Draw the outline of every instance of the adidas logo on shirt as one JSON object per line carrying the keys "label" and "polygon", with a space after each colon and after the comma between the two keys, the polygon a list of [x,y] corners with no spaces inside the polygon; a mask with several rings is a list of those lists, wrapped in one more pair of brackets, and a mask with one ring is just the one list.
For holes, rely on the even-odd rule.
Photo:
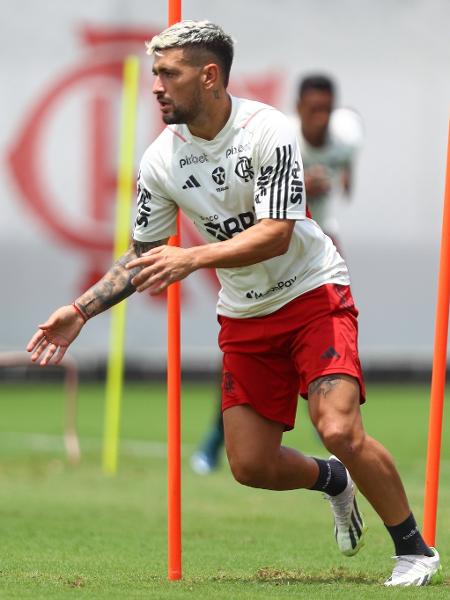
{"label": "adidas logo on shirt", "polygon": [[190,175],[188,179],[187,179],[185,183],[182,187],[182,189],[197,188],[201,187],[199,182],[197,180],[193,175]]}

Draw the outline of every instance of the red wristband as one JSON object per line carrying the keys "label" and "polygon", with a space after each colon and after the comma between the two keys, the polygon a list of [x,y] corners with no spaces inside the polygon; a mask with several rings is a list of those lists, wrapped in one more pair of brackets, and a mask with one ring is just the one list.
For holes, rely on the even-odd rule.
{"label": "red wristband", "polygon": [[83,319],[85,323],[86,323],[88,319],[77,305],[73,301],[72,305],[75,310],[80,314]]}

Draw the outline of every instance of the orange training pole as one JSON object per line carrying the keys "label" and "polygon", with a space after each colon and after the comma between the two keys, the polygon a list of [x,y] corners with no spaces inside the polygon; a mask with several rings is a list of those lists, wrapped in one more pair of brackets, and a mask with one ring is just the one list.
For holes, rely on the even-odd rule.
{"label": "orange training pole", "polygon": [[446,175],[440,257],[440,264],[436,314],[434,351],[431,390],[428,442],[425,489],[424,516],[424,524],[423,535],[428,545],[435,546],[440,459],[443,411],[446,376],[446,364],[449,314],[450,292],[450,121],[449,123]]}
{"label": "orange training pole", "polygon": [[181,0],[168,0],[168,22],[169,26],[181,21]]}
{"label": "orange training pole", "polygon": [[[168,580],[180,580],[182,576],[181,555],[181,421],[180,417],[181,409],[180,395],[181,383],[180,338],[180,283],[177,282],[168,287],[168,365],[167,369],[168,421]],[[181,20],[181,0],[168,0],[168,16],[169,26]],[[180,242],[180,222],[178,214],[177,223],[177,234],[169,240],[169,244],[179,246]]]}

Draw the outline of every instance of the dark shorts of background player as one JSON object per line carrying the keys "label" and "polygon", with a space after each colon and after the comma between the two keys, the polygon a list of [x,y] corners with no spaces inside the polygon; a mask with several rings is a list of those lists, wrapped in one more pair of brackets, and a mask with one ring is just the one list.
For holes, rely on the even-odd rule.
{"label": "dark shorts of background player", "polygon": [[264,417],[283,424],[288,431],[294,427],[297,407],[298,393],[307,400],[309,384],[319,377],[331,374],[346,374],[358,380],[360,389],[360,403],[365,403],[365,387],[357,346],[358,328],[357,319],[358,313],[353,300],[349,286],[326,284],[300,296],[273,313],[262,317],[235,319],[220,315],[219,345],[223,353],[222,410],[238,405],[247,404]]}

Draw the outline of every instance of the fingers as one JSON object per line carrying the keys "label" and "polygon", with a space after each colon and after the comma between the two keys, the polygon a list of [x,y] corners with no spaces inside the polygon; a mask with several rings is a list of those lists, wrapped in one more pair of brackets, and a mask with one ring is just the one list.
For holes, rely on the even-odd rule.
{"label": "fingers", "polygon": [[51,363],[55,365],[59,364],[64,356],[67,350],[68,346],[60,346],[47,340],[45,340],[39,347],[35,354],[32,356],[32,360],[37,361],[39,357],[41,357],[40,366],[44,367]]}
{"label": "fingers", "polygon": [[131,282],[135,287],[138,292],[143,291],[144,288],[141,287],[144,283],[149,281],[153,275],[153,271],[148,267],[143,269],[132,278]]}
{"label": "fingers", "polygon": [[27,351],[30,352],[34,350],[36,346],[38,346],[45,338],[44,332],[40,329],[39,329],[30,340],[27,345],[26,348]]}
{"label": "fingers", "polygon": [[141,292],[151,287],[165,279],[167,276],[166,268],[162,265],[153,265],[145,267],[141,270],[132,278],[131,283],[135,286],[137,291]]}
{"label": "fingers", "polygon": [[153,248],[146,252],[142,254],[142,256],[132,260],[124,266],[128,269],[132,269],[136,267],[144,266],[148,266],[152,265],[155,261],[157,257],[155,256],[163,251],[167,246],[159,246],[154,248]]}
{"label": "fingers", "polygon": [[45,350],[49,343],[48,341],[44,336],[42,331],[42,336],[40,340],[29,350],[33,352],[31,356],[31,361],[36,362]]}
{"label": "fingers", "polygon": [[147,264],[147,257],[143,256],[140,257],[135,259],[127,263],[126,262],[125,268],[130,270],[136,267],[141,267],[146,265]]}
{"label": "fingers", "polygon": [[143,254],[145,256],[149,256],[151,255],[160,253],[166,250],[168,247],[167,245],[162,245],[152,248]]}
{"label": "fingers", "polygon": [[139,268],[139,272],[132,278],[131,282],[138,292],[149,290],[151,294],[158,294],[165,290],[169,285],[175,281],[183,278],[190,272],[186,266],[186,260],[184,260],[184,249],[166,246],[159,246],[150,250],[140,257],[131,261],[125,265],[127,269]]}
{"label": "fingers", "polygon": [[136,288],[137,292],[142,292],[148,289],[153,293],[155,291],[154,288],[159,288],[163,289],[169,285],[169,276],[164,272],[155,272],[150,269],[146,269],[137,275],[132,279],[132,283]]}
{"label": "fingers", "polygon": [[56,355],[53,362],[56,366],[57,365],[60,363],[64,356],[66,352],[68,347],[66,346],[60,346]]}
{"label": "fingers", "polygon": [[[52,342],[46,336],[45,331],[39,330],[33,337],[28,344],[26,348],[28,352],[32,352],[31,356],[31,360],[35,363],[41,359],[40,364],[41,366],[45,366],[51,362],[54,364],[59,364],[64,356],[68,346],[61,346]],[[51,359],[55,356],[54,360]]]}
{"label": "fingers", "polygon": [[52,358],[57,350],[58,350],[58,346],[57,345],[50,342],[49,341],[46,348],[46,352],[43,357],[40,363],[41,366],[45,366],[50,363]]}

